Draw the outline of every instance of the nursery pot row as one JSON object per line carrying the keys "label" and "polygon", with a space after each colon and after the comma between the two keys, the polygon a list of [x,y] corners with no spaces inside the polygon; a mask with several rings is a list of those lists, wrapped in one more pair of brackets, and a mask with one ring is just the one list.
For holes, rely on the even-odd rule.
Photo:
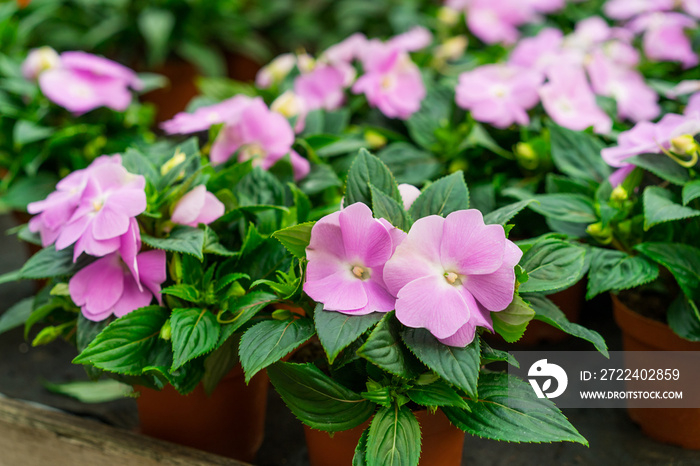
{"label": "nursery pot row", "polygon": [[[672,331],[669,326],[661,322],[646,317],[631,309],[615,295],[611,293],[613,304],[614,318],[622,331],[624,351],[700,351],[700,342],[692,342],[681,338]],[[692,449],[700,449],[700,408],[630,408],[628,410],[629,417],[638,424],[646,435],[656,440]]]}

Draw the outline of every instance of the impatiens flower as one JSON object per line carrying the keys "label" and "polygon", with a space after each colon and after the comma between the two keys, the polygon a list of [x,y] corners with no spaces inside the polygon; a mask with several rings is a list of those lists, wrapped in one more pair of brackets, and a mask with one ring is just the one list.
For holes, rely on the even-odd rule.
{"label": "impatiens flower", "polygon": [[688,14],[697,18],[700,18],[700,0],[682,0],[682,4],[684,11]]}
{"label": "impatiens flower", "polygon": [[607,164],[621,169],[611,175],[609,182],[615,186],[621,183],[632,170],[634,166],[626,162],[627,158],[646,153],[660,153],[664,150],[668,150],[671,146],[671,139],[681,134],[678,129],[688,122],[688,117],[675,114],[666,114],[658,123],[646,122],[637,123],[631,130],[620,133],[617,146],[606,148],[601,151],[601,155]]}
{"label": "impatiens flower", "polygon": [[377,41],[373,41],[368,45],[363,57],[363,63],[365,74],[358,79],[352,87],[352,91],[357,94],[364,93],[370,105],[377,108],[388,117],[406,119],[419,110],[422,101],[426,94],[420,71],[405,51],[387,45]]}
{"label": "impatiens flower", "polygon": [[514,123],[526,126],[529,122],[527,110],[535,106],[539,100],[538,89],[543,80],[541,73],[510,65],[484,65],[472,71],[461,74],[459,78],[459,83],[456,89],[456,101],[460,107],[470,110],[474,118],[478,121],[489,123],[499,128],[505,128]]}
{"label": "impatiens flower", "polygon": [[120,247],[120,236],[127,233],[132,218],[145,211],[147,204],[145,190],[145,177],[131,174],[121,164],[103,163],[90,169],[86,184],[77,207],[61,230],[56,242],[56,249],[61,250],[75,243],[74,260],[83,252],[99,257],[112,253]]}
{"label": "impatiens flower", "polygon": [[268,88],[274,84],[280,83],[292,70],[297,64],[297,58],[295,54],[287,53],[279,56],[274,59],[267,65],[260,69],[256,76],[256,86],[262,89]]}
{"label": "impatiens flower", "polygon": [[421,192],[418,188],[410,184],[404,183],[398,185],[399,192],[401,196],[405,210],[409,210],[415,200],[420,196]]}
{"label": "impatiens flower", "polygon": [[687,105],[684,111],[684,115],[700,114],[700,92],[697,92],[690,97]]}
{"label": "impatiens flower", "polygon": [[120,317],[142,307],[149,305],[154,297],[161,303],[160,286],[166,279],[166,255],[164,251],[154,250],[138,254],[135,259],[139,273],[138,278],[134,275],[120,257],[119,253],[115,252],[96,261],[77,272],[71,279],[69,283],[69,290],[71,298],[75,304],[81,307],[82,314],[88,319],[94,321],[101,321],[112,315]]}
{"label": "impatiens flower", "polygon": [[643,43],[644,52],[649,59],[659,61],[676,61],[681,63],[685,69],[698,65],[698,55],[693,49],[690,39],[685,33],[685,29],[695,28],[697,24],[693,19],[680,13],[671,12],[665,13],[659,12],[655,13],[649,13],[636,18],[627,27],[637,33],[644,32]]}
{"label": "impatiens flower", "polygon": [[640,14],[655,11],[663,11],[672,10],[675,5],[675,0],[608,0],[604,6],[604,13],[610,18],[620,20],[626,20]]}
{"label": "impatiens flower", "polygon": [[224,123],[235,118],[252,99],[243,95],[238,95],[216,104],[200,107],[191,113],[183,112],[177,113],[173,119],[163,122],[160,126],[167,134],[186,134],[208,130],[212,125]]}
{"label": "impatiens flower", "polygon": [[294,129],[295,133],[299,134],[304,130],[306,117],[309,110],[306,101],[292,90],[286,91],[275,99],[270,106],[270,109],[275,112],[279,113],[288,119],[296,118]]}
{"label": "impatiens flower", "polygon": [[432,41],[432,35],[429,30],[421,26],[417,26],[404,33],[396,35],[387,41],[387,45],[390,47],[409,52],[423,49],[430,45]]}
{"label": "impatiens flower", "polygon": [[312,229],[310,243],[306,250],[308,262],[306,279],[304,290],[312,299],[323,304],[325,310],[357,315],[375,312],[387,312],[394,309],[395,299],[387,290],[382,277],[385,264],[406,234],[388,224],[373,218],[371,210],[365,204],[355,203],[338,212],[328,215],[317,222]]}
{"label": "impatiens flower", "polygon": [[558,124],[573,130],[583,130],[592,125],[597,133],[608,133],[612,127],[612,120],[597,106],[594,95],[587,81],[583,69],[566,66],[551,66],[547,72],[549,81],[540,88],[540,96],[544,107],[548,115]]}
{"label": "impatiens flower", "polygon": [[91,170],[103,164],[112,164],[121,167],[121,158],[118,154],[114,156],[103,156],[96,158],[88,168],[75,171],[59,181],[54,192],[48,195],[46,199],[28,204],[27,210],[31,214],[37,214],[29,222],[28,226],[30,231],[39,233],[44,248],[55,242],[62,230],[74,213],[78,206],[90,176]]}
{"label": "impatiens flower", "polygon": [[360,58],[363,49],[366,45],[368,41],[365,35],[361,33],[355,33],[342,41],[328,48],[321,56],[321,60],[334,64],[343,63],[350,63],[356,59]]}
{"label": "impatiens flower", "polygon": [[515,244],[506,239],[503,227],[499,225],[485,225],[481,213],[476,209],[453,212],[445,218],[437,216],[427,216],[416,221],[405,239],[384,267],[384,281],[390,293],[397,297],[395,308],[397,319],[406,326],[414,328],[425,328],[444,343],[455,346],[464,346],[472,341],[477,326],[492,328],[490,313],[504,310],[512,302],[515,283],[514,267],[523,254]]}
{"label": "impatiens flower", "polygon": [[32,81],[36,80],[41,72],[60,66],[60,58],[57,52],[52,47],[44,46],[30,51],[27,57],[21,67],[23,77]]}
{"label": "impatiens flower", "polygon": [[468,28],[474,35],[487,44],[501,43],[506,44],[512,44],[516,42],[520,34],[516,27],[535,20],[535,12],[527,3],[521,0],[472,0],[468,6],[466,18]]}
{"label": "impatiens flower", "polygon": [[550,66],[556,64],[561,64],[561,45],[563,41],[563,34],[559,29],[553,28],[543,28],[536,36],[522,39],[518,43],[511,53],[508,63],[540,72],[544,72]]}
{"label": "impatiens flower", "polygon": [[213,144],[210,154],[211,164],[216,165],[224,163],[237,153],[239,163],[251,159],[254,166],[259,166],[266,170],[273,166],[280,159],[289,154],[294,173],[295,179],[302,179],[310,172],[310,166],[308,161],[291,149],[294,141],[294,132],[286,118],[280,114],[270,110],[261,98],[255,98],[241,111],[236,119],[227,122],[220,132]]}
{"label": "impatiens flower", "polygon": [[211,223],[219,218],[224,214],[225,210],[224,204],[213,194],[207,191],[205,185],[199,185],[182,197],[175,207],[172,214],[171,219],[174,223],[196,227],[199,223],[207,224]]}
{"label": "impatiens flower", "polygon": [[339,68],[332,65],[320,64],[310,72],[299,76],[295,79],[294,86],[295,93],[303,99],[308,110],[323,109],[331,111],[339,108],[343,103],[345,95],[344,92],[346,80],[345,73]]}
{"label": "impatiens flower", "polygon": [[51,69],[40,74],[39,83],[41,90],[45,96],[55,103],[78,115],[103,106],[119,111],[125,111],[132,99],[132,95],[129,89],[139,90],[143,88],[143,84],[133,71],[111,60],[83,52],[63,52],[60,57],[60,66]]}

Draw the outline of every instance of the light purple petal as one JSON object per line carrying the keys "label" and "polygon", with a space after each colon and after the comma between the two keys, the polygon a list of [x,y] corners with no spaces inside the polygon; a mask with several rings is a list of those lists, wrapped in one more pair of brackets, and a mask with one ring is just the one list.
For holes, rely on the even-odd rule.
{"label": "light purple petal", "polygon": [[324,309],[342,312],[346,312],[365,307],[369,301],[362,281],[353,275],[349,267],[347,270],[343,270],[316,281],[306,281],[303,287],[304,290],[313,300],[324,304]]}
{"label": "light purple petal", "polygon": [[206,187],[203,185],[199,185],[184,195],[178,202],[173,211],[171,219],[174,223],[196,227],[198,223],[198,217],[205,204]]}
{"label": "light purple petal", "polygon": [[499,311],[504,309],[512,302],[514,290],[515,278],[514,267],[517,263],[522,255],[521,251],[512,241],[507,241],[506,244],[504,258],[502,266],[492,273],[484,275],[469,275],[466,279],[463,286],[469,291],[480,304],[490,311]]}
{"label": "light purple petal", "polygon": [[352,262],[359,261],[358,265],[372,267],[383,264],[391,257],[392,245],[390,234],[380,222],[373,218],[371,210],[364,203],[356,203],[345,208],[340,214],[339,220],[347,259]]}
{"label": "light purple petal", "polygon": [[129,217],[113,210],[111,206],[105,205],[95,216],[92,222],[92,234],[96,240],[105,240],[120,236],[127,232],[129,225]]}
{"label": "light purple petal", "polygon": [[492,273],[502,265],[505,243],[505,235],[503,227],[499,225],[485,225],[480,211],[474,209],[456,211],[448,215],[445,220],[441,245],[441,259],[443,267],[447,270],[466,275]]}
{"label": "light purple petal", "polygon": [[153,296],[150,291],[141,289],[132,276],[128,275],[124,277],[124,289],[121,297],[118,302],[114,305],[112,311],[115,316],[121,317],[135,310],[148,305],[151,303]]}

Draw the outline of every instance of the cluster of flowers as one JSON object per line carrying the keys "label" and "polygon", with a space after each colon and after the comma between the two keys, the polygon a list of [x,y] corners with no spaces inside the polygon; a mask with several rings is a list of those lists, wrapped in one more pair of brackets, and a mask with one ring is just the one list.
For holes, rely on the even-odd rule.
{"label": "cluster of flowers", "polygon": [[[83,253],[99,258],[76,273],[69,282],[70,296],[86,318],[95,321],[103,320],[111,315],[122,316],[151,302],[154,296],[161,303],[160,286],[166,279],[166,253],[160,250],[141,251],[141,233],[136,217],[147,209],[145,178],[128,172],[124,167],[120,155],[98,157],[88,168],[73,172],[57,184],[56,189],[46,199],[29,204],[28,211],[35,215],[29,222],[30,231],[39,233],[44,248],[54,244],[57,251],[74,245],[73,262]],[[210,222],[223,215],[225,206],[202,186],[198,186],[183,197],[174,208],[172,222],[193,225]]]}
{"label": "cluster of flowers", "polygon": [[41,47],[30,52],[22,66],[22,71],[25,78],[33,81],[38,80],[41,91],[48,99],[78,116],[99,107],[107,107],[117,111],[124,111],[132,101],[132,94],[130,90],[143,90],[143,83],[132,70],[106,58],[79,51],[72,51],[59,54],[50,47]]}
{"label": "cluster of flowers", "polygon": [[[421,50],[432,43],[432,34],[423,27],[417,27],[407,32],[396,36],[384,42],[377,39],[369,39],[359,32],[323,52],[317,60],[306,54],[299,55],[285,54],[278,57],[260,71],[256,79],[258,87],[267,88],[281,81],[296,67],[300,73],[294,80],[293,89],[282,94],[272,106],[287,116],[297,116],[297,132],[303,130],[305,116],[309,111],[321,108],[328,110],[338,109],[344,102],[346,89],[350,87],[353,93],[365,95],[370,105],[377,108],[388,117],[406,119],[418,110],[426,93],[419,69],[411,60],[409,52]],[[362,65],[363,73],[358,79],[353,64],[357,60]]]}
{"label": "cluster of flowers", "polygon": [[335,311],[350,315],[357,315],[395,310],[397,319],[407,327],[427,329],[445,345],[463,347],[473,341],[477,326],[494,329],[490,313],[504,310],[513,300],[515,281],[514,268],[522,256],[521,250],[505,236],[504,228],[499,225],[485,225],[481,213],[475,209],[453,212],[446,217],[430,216],[417,220],[407,234],[383,219],[375,219],[366,204],[355,203],[318,221],[312,229],[310,243],[306,251],[308,262],[304,291],[314,300],[323,304],[326,311]]}
{"label": "cluster of flowers", "polygon": [[457,89],[457,103],[464,108],[471,110],[475,119],[503,128],[515,123],[526,125],[529,121],[527,111],[541,101],[548,115],[560,125],[576,130],[582,130],[592,125],[597,133],[608,133],[612,127],[612,120],[596,103],[596,94],[616,99],[619,117],[637,122],[656,118],[659,114],[658,96],[645,82],[643,77],[636,68],[640,59],[639,54],[632,45],[633,36],[630,31],[620,28],[610,28],[602,18],[592,17],[578,23],[574,32],[565,37],[559,29],[545,28],[534,37],[523,39],[513,50],[507,63],[503,64],[486,65],[462,74]]}

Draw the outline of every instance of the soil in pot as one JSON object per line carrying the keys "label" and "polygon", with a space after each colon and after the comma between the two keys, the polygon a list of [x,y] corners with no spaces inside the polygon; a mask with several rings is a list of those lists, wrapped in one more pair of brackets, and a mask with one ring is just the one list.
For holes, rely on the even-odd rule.
{"label": "soil in pot", "polygon": [[[613,310],[615,320],[622,331],[623,339],[623,350],[628,351],[700,351],[700,342],[690,342],[679,337],[664,323],[631,310],[627,303],[653,302],[651,298],[643,299],[629,293],[621,293],[620,297],[612,294]],[[629,416],[638,424],[646,435],[656,440],[692,449],[700,449],[700,408],[635,408],[629,407],[628,412]]]}
{"label": "soil in pot", "polygon": [[255,376],[246,387],[242,368],[238,365],[220,382],[211,395],[207,396],[201,384],[189,395],[180,395],[170,384],[160,391],[140,387],[135,388],[141,393],[137,400],[141,432],[146,435],[243,461],[252,462],[263,441],[268,385],[268,378],[264,371]]}
{"label": "soil in pot", "polygon": [[[465,433],[450,424],[445,415],[439,409],[434,415],[425,410],[414,411],[419,422],[422,436],[420,466],[461,466],[462,454]],[[304,426],[310,462],[310,466],[338,466],[351,465],[356,446],[362,433],[369,425],[370,420],[363,424],[352,429],[331,434]]]}

